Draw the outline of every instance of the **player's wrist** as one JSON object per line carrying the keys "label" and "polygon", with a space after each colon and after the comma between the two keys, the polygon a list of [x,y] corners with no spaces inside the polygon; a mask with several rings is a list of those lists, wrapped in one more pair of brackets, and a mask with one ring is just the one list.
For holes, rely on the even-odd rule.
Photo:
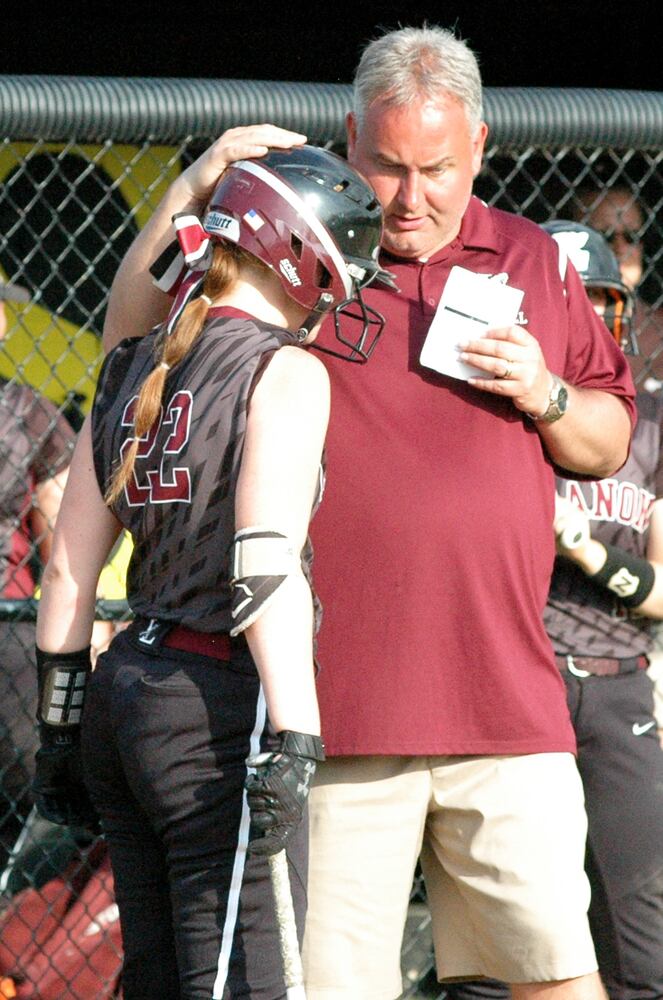
{"label": "player's wrist", "polygon": [[308,734],[289,730],[284,730],[278,733],[281,742],[279,751],[322,763],[325,759],[325,750],[323,741],[319,735]]}
{"label": "player's wrist", "polygon": [[591,577],[598,573],[604,564],[606,559],[606,551],[603,544],[594,539],[590,538],[574,549],[564,551],[564,555],[579,566],[587,576]]}
{"label": "player's wrist", "polygon": [[92,670],[90,645],[78,651],[62,653],[49,653],[35,646],[38,680],[38,701],[37,716],[42,744],[63,750],[77,743],[88,676]]}
{"label": "player's wrist", "polygon": [[616,546],[598,543],[605,554],[605,556],[599,569],[590,575],[590,579],[614,593],[625,607],[637,609],[646,599],[655,585],[655,570],[651,563],[646,559],[625,551]]}
{"label": "player's wrist", "polygon": [[276,853],[283,848],[302,819],[317,763],[324,760],[324,746],[319,736],[288,730],[279,733],[279,746],[274,750],[248,758],[247,765],[255,770],[247,778],[245,783],[251,818],[250,841],[249,849],[253,852],[267,855]]}

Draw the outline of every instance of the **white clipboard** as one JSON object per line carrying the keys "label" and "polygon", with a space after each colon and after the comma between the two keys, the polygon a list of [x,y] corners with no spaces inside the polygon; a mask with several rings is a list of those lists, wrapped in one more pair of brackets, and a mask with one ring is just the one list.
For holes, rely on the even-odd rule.
{"label": "white clipboard", "polygon": [[420,364],[449,376],[466,381],[470,377],[492,377],[486,373],[460,360],[460,344],[465,341],[478,339],[486,335],[487,330],[514,325],[522,303],[524,291],[506,284],[509,276],[505,273],[494,275],[481,274],[455,265],[451,270],[439,304],[425,340],[420,356]]}

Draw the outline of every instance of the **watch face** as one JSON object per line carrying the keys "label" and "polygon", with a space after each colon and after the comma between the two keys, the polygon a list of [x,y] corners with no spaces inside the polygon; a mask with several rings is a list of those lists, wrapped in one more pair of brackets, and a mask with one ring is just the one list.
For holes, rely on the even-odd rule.
{"label": "watch face", "polygon": [[560,383],[558,390],[557,397],[555,401],[555,404],[560,413],[564,413],[566,411],[568,402],[568,392],[566,386]]}
{"label": "watch face", "polygon": [[559,419],[566,412],[568,404],[568,393],[567,388],[559,377],[553,375],[553,382],[550,390],[548,407],[542,415],[537,416],[530,414],[525,414],[531,419],[536,422],[547,423],[552,423]]}

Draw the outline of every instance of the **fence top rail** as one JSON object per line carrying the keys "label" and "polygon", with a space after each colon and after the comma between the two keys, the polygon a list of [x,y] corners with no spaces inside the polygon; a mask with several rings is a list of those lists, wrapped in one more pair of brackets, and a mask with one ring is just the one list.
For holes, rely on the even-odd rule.
{"label": "fence top rail", "polygon": [[[189,78],[93,77],[30,75],[0,75],[0,138],[58,141],[139,143],[145,141],[172,144],[189,137],[208,141],[232,126],[268,121],[306,133],[311,143],[345,143],[344,118],[351,105],[352,87],[344,84]],[[499,145],[599,145],[617,148],[655,148],[663,145],[663,92],[580,88],[489,88],[485,88],[485,116],[490,128],[490,142]]]}
{"label": "fence top rail", "polygon": [[[34,598],[14,599],[0,598],[0,622],[36,622],[40,600]],[[123,599],[97,599],[95,609],[95,619],[105,621],[122,621],[129,617],[131,613],[127,601]]]}

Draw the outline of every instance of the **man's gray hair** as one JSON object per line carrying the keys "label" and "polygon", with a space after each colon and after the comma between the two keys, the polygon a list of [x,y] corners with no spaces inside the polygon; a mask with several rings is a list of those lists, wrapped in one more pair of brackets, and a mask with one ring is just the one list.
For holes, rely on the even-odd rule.
{"label": "man's gray hair", "polygon": [[420,28],[408,27],[392,31],[369,43],[362,54],[354,79],[354,111],[357,122],[360,126],[366,111],[373,102],[379,99],[392,106],[406,106],[419,98],[438,98],[442,92],[450,95],[464,104],[470,129],[475,133],[482,119],[482,84],[477,58],[465,42],[457,38],[450,30],[437,26],[425,26]]}

